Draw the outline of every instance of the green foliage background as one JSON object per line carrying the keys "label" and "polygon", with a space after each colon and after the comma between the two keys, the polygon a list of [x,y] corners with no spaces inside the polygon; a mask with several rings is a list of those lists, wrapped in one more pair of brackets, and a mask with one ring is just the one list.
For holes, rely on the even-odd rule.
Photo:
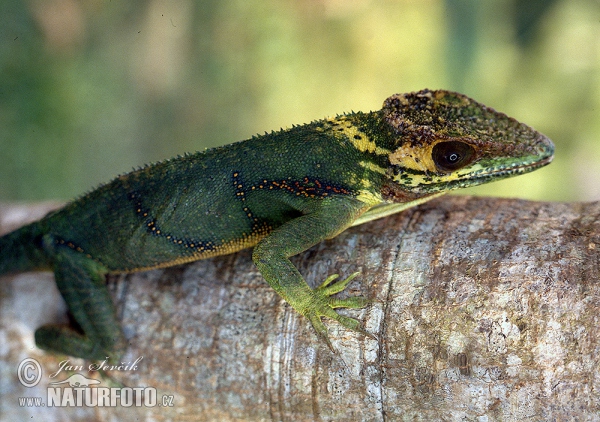
{"label": "green foliage background", "polygon": [[0,1],[0,200],[68,199],[144,163],[247,138],[254,134],[347,111],[378,109],[388,95],[426,88],[455,89],[535,127],[556,141],[556,160],[551,166],[526,176],[476,188],[471,193],[563,201],[600,199],[600,3],[596,0],[380,0],[130,0],[70,0],[20,1]]}

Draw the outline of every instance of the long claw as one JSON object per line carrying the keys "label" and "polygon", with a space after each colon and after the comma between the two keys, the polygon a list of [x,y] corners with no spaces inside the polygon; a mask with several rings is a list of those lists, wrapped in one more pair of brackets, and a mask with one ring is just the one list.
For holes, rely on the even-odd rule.
{"label": "long claw", "polygon": [[321,338],[327,345],[330,350],[334,353],[337,353],[333,346],[329,338],[327,330],[325,326],[321,320],[320,316],[316,315],[306,315],[317,334],[319,338]]}
{"label": "long claw", "polygon": [[332,282],[339,277],[339,274],[333,274],[329,276],[315,289],[318,290],[320,290],[319,291],[324,289]]}
{"label": "long claw", "polygon": [[316,290],[321,293],[325,296],[330,296],[334,294],[338,293],[344,290],[350,282],[360,274],[359,272],[355,272],[346,278],[335,283],[331,285],[329,285],[332,281],[338,278],[339,276],[338,274],[334,274],[328,277]]}

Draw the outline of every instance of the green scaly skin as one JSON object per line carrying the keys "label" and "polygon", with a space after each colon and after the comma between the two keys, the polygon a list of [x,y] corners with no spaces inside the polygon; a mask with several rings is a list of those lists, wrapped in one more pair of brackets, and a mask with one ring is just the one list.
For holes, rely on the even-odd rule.
{"label": "green scaly skin", "polygon": [[165,267],[254,247],[253,261],[272,288],[311,323],[320,337],[331,347],[321,316],[334,319],[345,327],[368,335],[357,320],[337,314],[335,307],[362,308],[368,301],[358,296],[339,300],[331,296],[343,290],[355,275],[334,283],[335,274],[314,290],[310,288],[288,258],[355,225],[405,209],[453,189],[471,186],[534,170],[551,162],[554,147],[549,139],[529,127],[455,92],[423,90],[415,93],[394,95],[386,100],[381,111],[343,115],[252,138],[245,141],[153,164],[119,177],[38,221],[0,238],[0,273],[49,269],[55,272],[57,285],[81,331],[65,326],[43,326],[34,334],[39,347],[89,359],[120,358],[126,344],[105,285],[106,274]]}

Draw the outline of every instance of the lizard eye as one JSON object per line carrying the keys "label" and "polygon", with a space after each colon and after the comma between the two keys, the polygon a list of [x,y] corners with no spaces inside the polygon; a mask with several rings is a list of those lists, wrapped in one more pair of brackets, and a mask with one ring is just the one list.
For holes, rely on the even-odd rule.
{"label": "lizard eye", "polygon": [[475,157],[475,149],[470,145],[466,143],[458,141],[449,141],[445,142],[440,142],[433,147],[432,154],[433,161],[440,171],[452,171],[463,167],[471,163]]}

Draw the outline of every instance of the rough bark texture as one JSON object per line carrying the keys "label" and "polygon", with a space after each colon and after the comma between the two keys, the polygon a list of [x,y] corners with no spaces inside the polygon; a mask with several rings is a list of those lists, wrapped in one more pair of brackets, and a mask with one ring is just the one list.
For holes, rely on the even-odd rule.
{"label": "rough bark texture", "polygon": [[[173,407],[18,407],[18,397],[42,397],[45,402],[48,382],[67,379],[65,372],[49,379],[66,357],[44,353],[34,347],[33,332],[40,324],[64,320],[64,306],[48,273],[26,274],[2,278],[0,285],[0,415],[2,420],[258,420],[402,420],[419,421],[448,420],[499,421],[600,420],[600,282],[600,203],[567,204],[466,197],[444,197],[403,213],[354,228],[292,259],[312,286],[332,273],[362,272],[343,295],[367,294],[374,302],[364,310],[340,311],[363,320],[366,328],[380,339],[375,341],[327,322],[337,355],[318,340],[306,320],[295,313],[268,287],[252,264],[249,251],[164,270],[112,277],[109,282],[130,347],[123,361],[144,357],[133,371],[110,371],[112,379],[131,387],[148,386],[174,398]],[[8,231],[48,207],[4,207],[0,208],[0,231]],[[35,388],[23,388],[16,375],[19,362],[29,356],[42,363],[43,379]],[[73,366],[90,363],[71,358]]]}

